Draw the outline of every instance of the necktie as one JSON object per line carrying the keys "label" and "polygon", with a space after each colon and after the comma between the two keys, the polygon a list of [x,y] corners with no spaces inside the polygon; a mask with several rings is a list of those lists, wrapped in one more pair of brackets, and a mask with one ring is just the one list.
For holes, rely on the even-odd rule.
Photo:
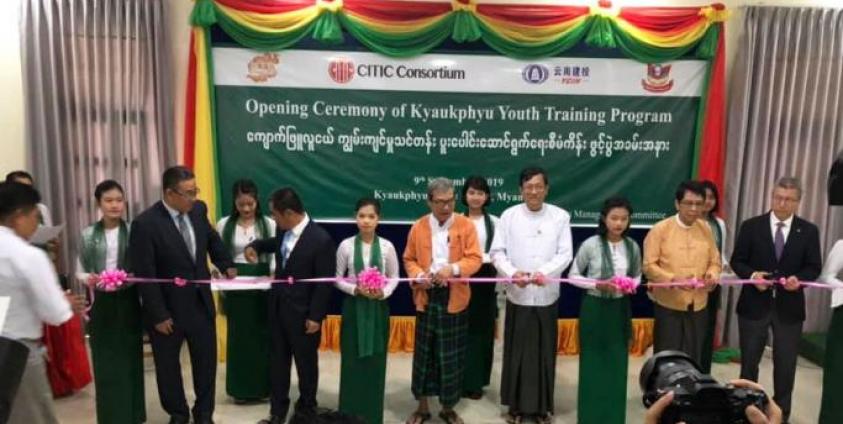
{"label": "necktie", "polygon": [[783,232],[783,228],[785,224],[781,222],[776,223],[777,229],[775,234],[774,243],[775,252],[777,261],[780,260],[782,255],[785,244],[785,241]]}
{"label": "necktie", "polygon": [[292,235],[292,231],[287,231],[282,239],[281,248],[282,268],[286,267],[286,263],[290,252],[288,247],[288,243]]}
{"label": "necktie", "polygon": [[195,248],[186,219],[185,214],[178,214],[178,225],[179,231],[186,245],[191,256],[194,260],[196,259],[195,254]]}

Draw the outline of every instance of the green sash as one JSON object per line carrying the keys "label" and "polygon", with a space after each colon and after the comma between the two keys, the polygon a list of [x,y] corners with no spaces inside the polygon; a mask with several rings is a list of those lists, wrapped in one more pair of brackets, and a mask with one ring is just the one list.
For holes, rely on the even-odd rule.
{"label": "green sash", "polygon": [[492,220],[489,214],[484,212],[484,223],[486,234],[486,240],[484,253],[489,253],[493,239],[494,233],[494,225]]}
{"label": "green sash", "polygon": [[[231,214],[227,220],[222,232],[221,237],[225,245],[229,250],[232,256],[236,256],[237,252],[234,252],[234,244],[233,246],[234,233],[237,225],[238,217]],[[256,230],[256,238],[259,239],[270,237],[269,230],[264,217],[258,216],[255,220]],[[259,263],[268,263],[270,260],[268,254],[262,254],[259,258]]]}
{"label": "green sash", "polygon": [[[269,276],[269,268],[270,256],[262,253],[258,258],[258,263],[252,264],[235,263],[239,276]],[[222,241],[233,257],[237,256],[234,245],[234,235],[238,219],[234,214],[228,217],[221,235]],[[263,217],[259,216],[255,219],[256,233],[256,238],[260,239],[269,237],[269,230]],[[227,299],[228,294],[224,291],[219,291],[219,296],[221,300],[221,307],[219,310],[220,315],[228,315],[229,303]]]}
{"label": "green sash", "polygon": [[[607,237],[601,237],[601,270],[600,279],[605,280],[614,277],[614,267]],[[626,252],[628,265],[627,276],[634,278],[640,274],[640,257],[634,249],[633,241],[625,236],[623,240]]]}
{"label": "green sash", "polygon": [[[102,219],[93,225],[92,232],[87,237],[83,237],[81,249],[81,261],[85,272],[99,274],[105,270],[107,245],[106,246],[105,231]],[[121,220],[119,228],[118,241],[118,269],[126,269],[126,250],[128,239],[128,226],[125,222]]]}
{"label": "green sash", "polygon": [[714,217],[708,217],[707,221],[712,231],[715,243],[719,251],[722,253],[724,247],[722,244],[722,238],[723,240],[721,228],[717,221]]}
{"label": "green sash", "polygon": [[258,262],[260,263],[250,264],[236,263],[235,266],[237,270],[237,276],[248,276],[265,277],[270,274],[269,263],[263,262]]}
{"label": "green sash", "polygon": [[[638,253],[634,248],[634,242],[628,237],[624,237],[623,241],[625,247],[628,265],[627,270],[627,276],[634,278],[640,275],[641,259]],[[601,279],[608,279],[614,277],[614,267],[607,237],[600,236],[601,250]],[[628,341],[631,340],[632,332],[631,320],[632,318],[631,307],[628,301],[621,307],[625,323],[623,331],[624,339]],[[601,292],[601,298],[603,297]]]}
{"label": "green sash", "polygon": [[[356,311],[358,332],[358,357],[362,358],[385,352],[386,342],[384,335],[389,324],[387,316],[383,313],[384,308],[383,300],[376,300],[354,295],[353,300]],[[365,269],[363,257],[363,244],[359,233],[354,239],[354,249],[353,268],[356,276]],[[384,267],[382,260],[379,238],[376,234],[372,243],[369,261],[370,266],[383,271]]]}

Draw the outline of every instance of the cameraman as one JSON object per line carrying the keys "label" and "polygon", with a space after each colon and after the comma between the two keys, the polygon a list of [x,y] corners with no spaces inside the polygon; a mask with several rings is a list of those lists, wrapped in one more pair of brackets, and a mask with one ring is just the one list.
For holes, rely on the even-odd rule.
{"label": "cameraman", "polygon": [[[782,420],[782,411],[772,398],[768,398],[768,403],[765,411],[763,412],[754,406],[748,406],[745,411],[748,421],[752,424],[781,424]],[[674,396],[672,391],[659,398],[647,411],[645,415],[644,424],[658,424],[663,412],[672,401]],[[746,380],[731,380],[731,384],[737,387],[756,390],[763,391],[763,387],[756,383]]]}

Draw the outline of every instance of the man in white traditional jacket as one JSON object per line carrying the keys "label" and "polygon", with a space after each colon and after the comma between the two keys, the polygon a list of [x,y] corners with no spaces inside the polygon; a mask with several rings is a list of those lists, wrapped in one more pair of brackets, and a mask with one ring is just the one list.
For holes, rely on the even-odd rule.
{"label": "man in white traditional jacket", "polygon": [[531,167],[523,170],[520,176],[520,187],[523,203],[509,208],[501,216],[490,251],[493,263],[500,274],[514,279],[506,288],[507,300],[504,339],[504,352],[501,391],[502,403],[510,408],[506,418],[508,422],[517,422],[529,417],[540,423],[551,423],[553,419],[557,332],[557,303],[560,288],[558,283],[545,282],[544,278],[558,278],[572,261],[573,251],[569,213],[558,207],[544,202],[549,190],[547,175],[543,169]]}

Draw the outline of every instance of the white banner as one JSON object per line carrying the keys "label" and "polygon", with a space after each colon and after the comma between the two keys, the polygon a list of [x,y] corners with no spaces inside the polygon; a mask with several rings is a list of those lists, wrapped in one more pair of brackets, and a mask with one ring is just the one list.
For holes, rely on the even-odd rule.
{"label": "white banner", "polygon": [[408,59],[394,59],[374,53],[301,50],[287,50],[270,54],[242,48],[213,48],[215,68],[214,81],[216,85],[368,90],[524,94],[699,97],[707,70],[706,61],[685,60],[649,65],[626,59],[584,58],[548,58],[532,61],[517,60],[501,56],[483,55],[428,54]]}

